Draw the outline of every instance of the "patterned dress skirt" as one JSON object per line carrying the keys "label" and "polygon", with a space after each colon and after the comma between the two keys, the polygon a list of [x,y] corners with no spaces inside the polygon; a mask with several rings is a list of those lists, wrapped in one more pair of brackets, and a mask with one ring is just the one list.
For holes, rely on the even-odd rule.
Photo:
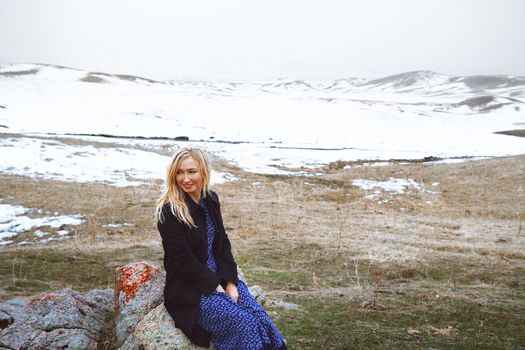
{"label": "patterned dress skirt", "polygon": [[[211,341],[218,350],[257,350],[264,349],[279,350],[286,349],[283,339],[279,332],[265,311],[255,300],[244,283],[240,280],[237,286],[239,297],[236,303],[227,293],[214,291],[210,296],[202,295],[197,322],[203,329],[211,334]],[[205,201],[201,200],[198,205],[204,209],[207,223],[208,249],[208,267],[215,272],[217,267],[212,251],[212,246],[215,233],[215,228]]]}

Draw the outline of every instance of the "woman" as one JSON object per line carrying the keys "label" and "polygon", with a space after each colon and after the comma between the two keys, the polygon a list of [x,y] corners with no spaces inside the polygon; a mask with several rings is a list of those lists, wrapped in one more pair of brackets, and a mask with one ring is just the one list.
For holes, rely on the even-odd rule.
{"label": "woman", "polygon": [[250,294],[245,284],[238,280],[236,264],[232,255],[230,242],[224,229],[219,200],[215,192],[209,190],[211,170],[208,159],[200,149],[184,148],[176,152],[168,168],[166,182],[166,187],[157,204],[156,215],[164,249],[164,265],[166,272],[166,281],[164,289],[164,305],[176,324],[193,343],[200,346],[209,347],[210,337],[217,350],[236,349],[256,350],[263,349],[286,349],[283,339],[266,313]]}

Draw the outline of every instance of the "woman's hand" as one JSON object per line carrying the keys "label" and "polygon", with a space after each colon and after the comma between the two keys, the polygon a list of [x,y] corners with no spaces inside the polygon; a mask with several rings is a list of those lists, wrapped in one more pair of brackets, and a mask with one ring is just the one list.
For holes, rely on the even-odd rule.
{"label": "woman's hand", "polygon": [[236,303],[237,301],[239,296],[237,288],[235,284],[231,282],[228,281],[227,284],[226,288],[226,292]]}

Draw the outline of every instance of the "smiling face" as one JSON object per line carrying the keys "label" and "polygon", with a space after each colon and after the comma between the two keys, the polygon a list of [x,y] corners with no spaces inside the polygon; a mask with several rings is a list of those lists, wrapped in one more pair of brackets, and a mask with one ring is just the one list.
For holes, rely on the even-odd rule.
{"label": "smiling face", "polygon": [[193,200],[197,202],[200,198],[203,186],[203,180],[200,163],[192,157],[189,156],[181,160],[180,165],[176,173],[176,180],[177,184],[184,192],[188,193]]}

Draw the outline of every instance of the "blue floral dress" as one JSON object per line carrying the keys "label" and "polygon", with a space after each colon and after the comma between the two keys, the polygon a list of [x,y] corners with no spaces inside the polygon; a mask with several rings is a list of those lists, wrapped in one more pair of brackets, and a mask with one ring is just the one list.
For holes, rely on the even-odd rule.
{"label": "blue floral dress", "polygon": [[[218,350],[242,349],[247,350],[274,349],[286,349],[282,337],[265,311],[254,299],[243,282],[239,280],[238,287],[239,297],[237,303],[226,293],[214,291],[210,296],[202,295],[197,322],[203,329],[211,334],[211,341]],[[212,247],[216,229],[204,199],[201,199],[198,205],[204,209],[207,226],[207,248],[208,256],[207,265],[210,270],[216,272],[217,264],[213,255]]]}

